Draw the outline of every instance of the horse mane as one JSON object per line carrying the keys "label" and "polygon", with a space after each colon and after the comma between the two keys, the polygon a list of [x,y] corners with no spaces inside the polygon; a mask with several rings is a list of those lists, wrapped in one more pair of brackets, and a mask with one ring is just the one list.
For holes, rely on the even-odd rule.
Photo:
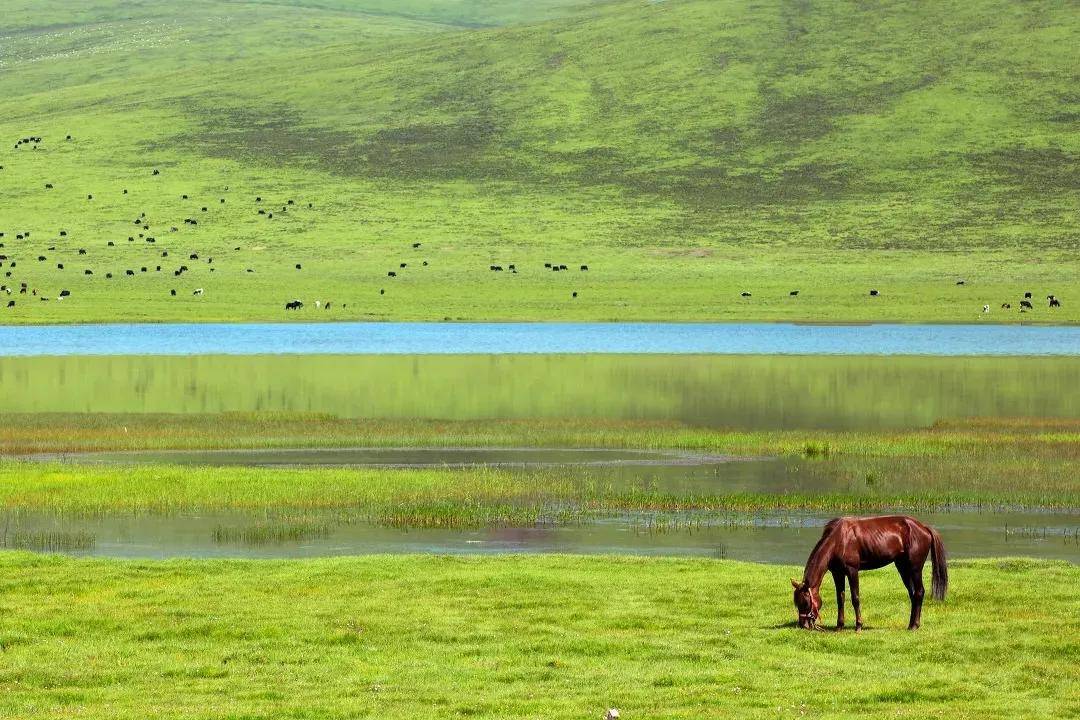
{"label": "horse mane", "polygon": [[[841,518],[834,518],[826,523],[822,535],[815,545],[809,556],[804,569],[804,575],[803,580],[809,584],[820,584],[820,578],[824,576],[824,567],[826,563],[821,561],[819,555],[823,554],[826,543],[832,540],[835,532],[840,523]],[[817,570],[822,569],[819,577],[811,577],[811,575],[818,575]]]}

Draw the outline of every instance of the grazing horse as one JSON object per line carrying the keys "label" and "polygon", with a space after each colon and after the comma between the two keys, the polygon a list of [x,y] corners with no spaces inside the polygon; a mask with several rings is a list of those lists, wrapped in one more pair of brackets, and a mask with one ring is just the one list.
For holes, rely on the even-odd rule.
{"label": "grazing horse", "polygon": [[932,595],[937,600],[944,600],[948,582],[945,550],[939,534],[932,528],[908,516],[883,516],[867,518],[838,517],[828,522],[821,537],[808,559],[802,582],[792,579],[799,628],[813,629],[817,627],[821,607],[820,588],[826,571],[831,572],[835,583],[838,608],[837,630],[844,628],[844,609],[845,577],[850,585],[852,604],[856,614],[856,631],[863,626],[859,592],[859,571],[876,569],[894,562],[908,591],[911,604],[909,631],[920,627],[924,592],[922,569],[928,554],[932,556]]}

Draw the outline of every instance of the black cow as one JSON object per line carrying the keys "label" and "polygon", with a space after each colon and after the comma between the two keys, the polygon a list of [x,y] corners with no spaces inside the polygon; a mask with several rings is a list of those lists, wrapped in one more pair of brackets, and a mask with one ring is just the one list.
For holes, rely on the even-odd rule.
{"label": "black cow", "polygon": [[63,270],[64,268],[64,264],[62,263],[58,263],[57,265],[57,269],[59,270]]}
{"label": "black cow", "polygon": [[389,271],[387,274],[388,277],[396,277],[397,275],[397,273],[393,271]]}
{"label": "black cow", "polygon": [[588,265],[581,265],[580,267],[580,271],[588,271],[589,269]]}
{"label": "black cow", "polygon": [[1027,299],[1031,299],[1032,297],[1032,292],[1029,291],[1024,293],[1024,298]]}
{"label": "black cow", "polygon": [[285,310],[298,310],[303,307],[303,303],[299,300],[296,300],[285,303]]}
{"label": "black cow", "polygon": [[1026,300],[1021,300],[1020,305],[1021,309],[1033,309],[1032,303],[1030,301]]}
{"label": "black cow", "polygon": [[300,270],[302,269],[302,265],[299,263],[295,264],[295,270]]}
{"label": "black cow", "polygon": [[752,296],[750,292],[747,292],[745,291],[741,293],[741,297],[750,297]]}
{"label": "black cow", "polygon": [[199,258],[197,253],[193,253],[189,255],[189,259],[194,260],[200,259]]}
{"label": "black cow", "polygon": [[1061,306],[1060,302],[1057,298],[1053,296],[1049,296],[1048,301],[1049,299],[1049,307],[1052,308],[1059,307]]}
{"label": "black cow", "polygon": [[133,270],[129,269],[127,270],[126,271],[126,275],[130,276],[134,276],[135,274],[135,272]]}
{"label": "black cow", "polygon": [[86,255],[86,251],[83,247],[78,250],[78,254],[81,255]]}
{"label": "black cow", "polygon": [[87,270],[84,270],[84,275],[91,276],[89,275],[93,275],[93,271],[89,269],[85,269]]}
{"label": "black cow", "polygon": [[870,297],[871,296],[878,296],[879,292],[875,289],[871,289],[869,292]]}
{"label": "black cow", "polygon": [[420,242],[416,242],[412,244],[412,247],[415,249],[421,247],[421,243]]}
{"label": "black cow", "polygon": [[799,292],[798,290],[794,290],[790,292],[789,291],[789,296],[795,297],[793,296],[798,296]]}
{"label": "black cow", "polygon": [[170,295],[172,296],[176,296],[177,295],[177,291],[175,289],[171,289],[170,291]]}

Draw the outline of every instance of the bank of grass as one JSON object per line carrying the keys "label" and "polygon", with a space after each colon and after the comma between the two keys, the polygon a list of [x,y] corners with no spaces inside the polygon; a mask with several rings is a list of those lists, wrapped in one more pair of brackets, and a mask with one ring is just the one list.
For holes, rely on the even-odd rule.
{"label": "bank of grass", "polygon": [[[0,716],[26,718],[222,718],[255,717],[354,718],[591,718],[617,706],[625,718],[778,717],[1022,718],[1075,716],[1080,711],[1075,660],[1079,630],[1074,600],[1080,569],[1068,563],[1006,559],[953,562],[947,602],[926,604],[922,630],[907,632],[907,596],[892,569],[863,574],[864,633],[805,632],[794,628],[788,578],[800,568],[704,560],[547,556],[480,558],[397,556],[289,561],[123,561],[0,553],[0,648]],[[824,618],[832,619],[834,604],[828,596]]]}
{"label": "bank of grass", "polygon": [[6,413],[0,416],[0,455],[118,450],[368,447],[574,447],[688,450],[737,455],[871,456],[1056,458],[1073,461],[1080,460],[1080,420],[1068,418],[964,418],[938,421],[932,427],[901,430],[835,431],[817,429],[756,431],[697,426],[674,421],[534,418],[470,420],[344,418],[316,413],[251,413],[197,414],[109,413]]}

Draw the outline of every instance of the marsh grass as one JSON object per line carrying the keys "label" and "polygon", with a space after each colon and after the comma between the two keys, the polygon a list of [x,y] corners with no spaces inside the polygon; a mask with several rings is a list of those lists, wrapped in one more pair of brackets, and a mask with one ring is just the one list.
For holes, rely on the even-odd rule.
{"label": "marsh grass", "polygon": [[14,529],[16,530],[5,530],[0,537],[0,548],[12,550],[31,550],[41,552],[65,552],[94,549],[96,543],[96,537],[91,533],[83,531],[49,530],[38,530],[30,531]]}
{"label": "marsh grass", "polygon": [[240,526],[217,525],[212,532],[214,542],[222,544],[240,544],[254,546],[300,542],[330,537],[334,527],[327,521],[316,518],[279,518]]}

